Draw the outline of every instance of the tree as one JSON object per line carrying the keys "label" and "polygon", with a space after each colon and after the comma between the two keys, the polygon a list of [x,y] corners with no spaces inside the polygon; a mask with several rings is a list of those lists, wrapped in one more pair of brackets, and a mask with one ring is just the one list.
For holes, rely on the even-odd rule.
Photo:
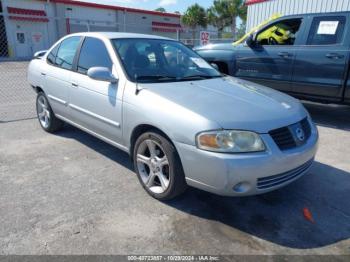
{"label": "tree", "polygon": [[246,31],[246,23],[247,22],[243,21],[237,31],[237,39],[239,39],[245,35]]}
{"label": "tree", "polygon": [[238,16],[245,22],[247,14],[247,8],[244,0],[214,0],[213,4],[214,5],[207,10],[209,23],[215,26],[222,32],[223,28],[227,26],[231,26],[232,33],[234,38],[236,38],[236,23]]}
{"label": "tree", "polygon": [[236,37],[236,25],[237,17],[239,17],[244,21],[246,20],[247,10],[247,8],[244,0],[230,0],[226,1],[228,5],[227,10],[227,17],[231,19],[232,23],[231,24],[231,28],[234,40]]}
{"label": "tree", "polygon": [[159,7],[155,9],[155,11],[165,13],[166,11],[166,9],[162,7]]}
{"label": "tree", "polygon": [[191,28],[192,31],[193,43],[196,37],[196,33],[195,28],[196,30],[197,26],[206,27],[207,25],[207,21],[206,12],[204,8],[197,4],[196,4],[189,7],[188,8],[182,17],[182,20],[183,24]]}
{"label": "tree", "polygon": [[219,34],[219,38],[221,38],[223,33],[223,31],[227,23],[221,14],[221,9],[219,12],[218,7],[213,6],[208,9],[207,10],[207,17],[208,23],[212,25],[218,29]]}

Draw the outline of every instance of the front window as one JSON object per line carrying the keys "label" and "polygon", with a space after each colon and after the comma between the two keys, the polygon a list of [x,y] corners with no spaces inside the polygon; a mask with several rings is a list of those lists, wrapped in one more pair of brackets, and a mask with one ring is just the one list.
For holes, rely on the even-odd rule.
{"label": "front window", "polygon": [[197,54],[182,44],[178,42],[170,40],[152,39],[114,39],[112,41],[115,48],[130,79],[135,82],[143,82],[178,81],[197,80],[208,79],[218,77],[222,75]]}
{"label": "front window", "polygon": [[109,55],[105,45],[101,40],[94,38],[90,37],[86,37],[82,46],[81,49],[78,62],[77,69],[79,73],[86,74],[89,69],[93,67],[105,67],[112,70],[112,62]]}
{"label": "front window", "polygon": [[297,18],[298,19],[293,19],[283,20],[273,24],[265,29],[257,35],[257,43],[261,45],[294,45],[296,39],[299,32],[302,20]]}

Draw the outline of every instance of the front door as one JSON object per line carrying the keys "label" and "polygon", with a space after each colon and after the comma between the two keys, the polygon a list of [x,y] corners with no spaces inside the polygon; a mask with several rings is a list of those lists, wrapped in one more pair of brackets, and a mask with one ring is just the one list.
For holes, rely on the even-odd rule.
{"label": "front door", "polygon": [[94,80],[87,76],[87,71],[93,67],[103,67],[108,68],[115,76],[116,74],[112,60],[104,42],[98,38],[86,37],[83,43],[77,63],[76,72],[72,74],[70,93],[70,101],[69,110],[72,121],[102,137],[116,143],[121,144],[122,133],[121,124],[122,103],[121,99],[122,93],[122,89],[119,85],[120,82],[112,83],[104,81]]}
{"label": "front door", "polygon": [[258,32],[255,38],[255,43],[254,47],[245,46],[239,49],[236,64],[237,72],[236,70],[235,76],[249,80],[283,91],[291,91],[291,84],[293,61],[295,57],[296,47],[298,44],[298,37],[303,20],[300,18],[293,18],[291,19],[280,20],[267,26]]}
{"label": "front door", "polygon": [[348,15],[328,15],[326,16],[317,16],[313,17],[310,23],[305,45],[297,52],[294,66],[294,70],[292,80],[293,82],[292,91],[297,94],[327,97],[335,98],[340,100],[342,96],[345,76],[345,70],[348,66],[349,56],[350,30],[346,30],[349,26],[349,19]]}

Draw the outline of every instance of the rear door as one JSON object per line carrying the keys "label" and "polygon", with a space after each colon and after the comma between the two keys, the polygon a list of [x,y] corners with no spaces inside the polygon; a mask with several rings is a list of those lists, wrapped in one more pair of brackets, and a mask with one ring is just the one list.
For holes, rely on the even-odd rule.
{"label": "rear door", "polygon": [[67,107],[69,100],[69,93],[71,76],[73,65],[74,60],[81,38],[80,36],[73,36],[65,39],[60,43],[55,46],[47,56],[47,62],[48,66],[42,68],[41,74],[45,77],[45,87],[46,94],[50,100],[50,104],[56,114],[60,116],[67,117],[68,112]]}
{"label": "rear door", "polygon": [[299,44],[299,37],[301,34],[304,22],[302,17],[294,17],[292,18],[279,20],[267,26],[258,32],[255,38],[256,46],[252,48],[248,46],[244,46],[239,49],[236,61],[236,71],[235,76],[249,80],[283,91],[291,91],[292,68],[296,50]]}
{"label": "rear door", "polygon": [[341,100],[343,91],[346,68],[348,67],[349,53],[350,30],[346,30],[349,26],[349,16],[346,14],[333,14],[324,16],[313,16],[309,17],[309,23],[304,45],[297,52],[294,64],[294,70],[292,78],[292,92],[300,95],[328,97],[337,100]]}

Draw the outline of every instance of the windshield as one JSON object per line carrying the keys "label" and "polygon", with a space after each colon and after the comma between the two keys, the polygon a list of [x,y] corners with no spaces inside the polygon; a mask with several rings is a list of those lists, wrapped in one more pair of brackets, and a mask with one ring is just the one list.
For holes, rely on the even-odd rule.
{"label": "windshield", "polygon": [[166,81],[170,82],[177,81],[187,81],[200,80],[218,77],[222,75],[197,54],[186,46],[178,42],[170,40],[154,39],[113,39],[112,42],[123,64],[124,68],[130,79],[135,82],[157,82]]}

